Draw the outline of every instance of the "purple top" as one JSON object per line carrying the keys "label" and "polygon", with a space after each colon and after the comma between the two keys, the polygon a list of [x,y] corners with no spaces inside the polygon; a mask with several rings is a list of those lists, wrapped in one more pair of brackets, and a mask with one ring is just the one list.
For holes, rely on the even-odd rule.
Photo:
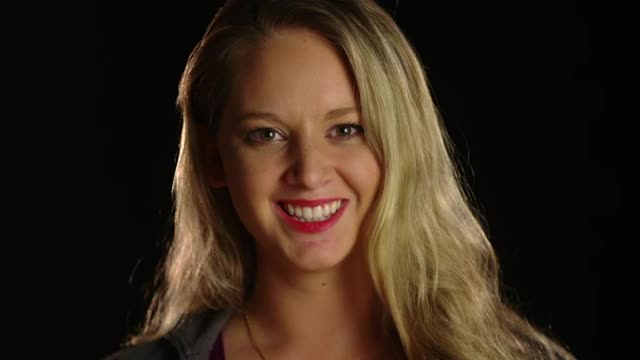
{"label": "purple top", "polygon": [[222,333],[222,331],[217,338],[213,346],[210,351],[209,360],[225,360],[223,339]]}

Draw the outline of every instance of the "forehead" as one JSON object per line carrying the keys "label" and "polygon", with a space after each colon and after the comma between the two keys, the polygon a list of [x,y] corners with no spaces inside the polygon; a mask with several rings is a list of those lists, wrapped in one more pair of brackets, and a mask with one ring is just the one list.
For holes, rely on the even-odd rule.
{"label": "forehead", "polygon": [[256,111],[271,112],[284,116],[315,116],[334,109],[356,106],[356,96],[349,70],[345,62],[333,45],[317,33],[302,29],[280,29],[271,35],[262,43],[245,54],[236,67],[237,73],[234,80],[228,109],[234,112],[245,112]]}

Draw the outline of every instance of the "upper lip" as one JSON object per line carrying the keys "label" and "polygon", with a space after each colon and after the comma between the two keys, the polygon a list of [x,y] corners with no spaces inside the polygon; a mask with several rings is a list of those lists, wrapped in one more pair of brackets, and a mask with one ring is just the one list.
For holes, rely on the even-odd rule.
{"label": "upper lip", "polygon": [[279,203],[284,203],[293,205],[298,206],[306,206],[310,207],[324,204],[339,200],[345,200],[342,198],[323,198],[321,199],[296,199],[278,200]]}

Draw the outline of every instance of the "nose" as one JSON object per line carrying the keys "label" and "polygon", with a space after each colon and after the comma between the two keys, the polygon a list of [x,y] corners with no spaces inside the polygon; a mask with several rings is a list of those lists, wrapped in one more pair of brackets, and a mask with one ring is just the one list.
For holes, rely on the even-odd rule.
{"label": "nose", "polygon": [[314,144],[312,139],[299,139],[290,147],[290,156],[291,160],[290,165],[285,175],[286,182],[290,185],[310,189],[318,188],[324,185],[330,181],[331,171],[331,162],[329,158],[329,154],[323,150],[321,145]]}

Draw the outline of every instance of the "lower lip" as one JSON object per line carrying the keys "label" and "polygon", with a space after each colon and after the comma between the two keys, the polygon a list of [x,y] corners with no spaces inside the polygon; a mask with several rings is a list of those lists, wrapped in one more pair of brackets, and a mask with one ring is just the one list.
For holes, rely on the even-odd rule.
{"label": "lower lip", "polygon": [[348,204],[348,200],[342,200],[342,203],[340,209],[328,219],[323,221],[302,222],[290,216],[283,210],[279,204],[275,203],[276,212],[284,219],[287,224],[297,231],[305,233],[319,233],[325,231],[333,226],[340,219],[346,208]]}

